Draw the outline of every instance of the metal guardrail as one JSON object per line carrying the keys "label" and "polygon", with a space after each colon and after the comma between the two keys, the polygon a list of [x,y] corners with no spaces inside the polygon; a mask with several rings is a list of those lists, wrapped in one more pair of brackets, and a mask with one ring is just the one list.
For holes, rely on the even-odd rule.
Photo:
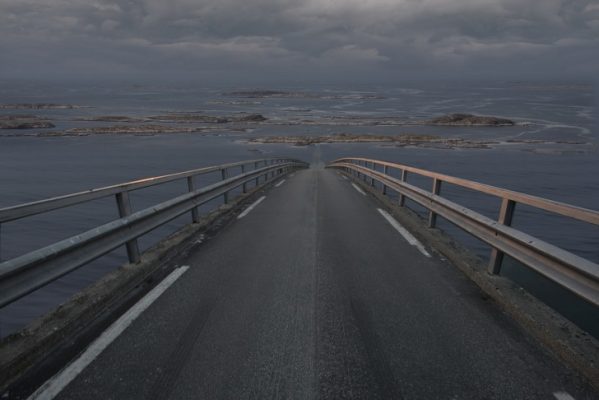
{"label": "metal guardrail", "polygon": [[[535,208],[593,224],[599,226],[599,212],[497,187],[433,172],[405,165],[364,158],[341,158],[330,163],[328,167],[337,168],[356,178],[369,179],[372,187],[375,181],[380,182],[384,195],[390,189],[399,193],[399,205],[404,207],[406,198],[414,201],[429,210],[428,227],[434,227],[438,215],[492,246],[488,271],[492,274],[499,274],[504,254],[508,255],[574,293],[594,305],[599,307],[599,265],[532,236],[510,227],[516,204],[525,204]],[[453,202],[441,196],[441,185],[447,183],[498,197],[502,200],[497,221]],[[408,183],[408,173],[414,174],[430,178],[432,183],[430,192]],[[400,179],[389,175],[389,169],[400,170]]]}
{"label": "metal guardrail", "polygon": [[[126,245],[129,262],[136,263],[140,261],[140,255],[137,243],[137,238],[150,231],[185,213],[190,212],[194,223],[200,221],[199,206],[222,195],[227,204],[229,192],[241,186],[244,193],[248,191],[248,184],[252,183],[256,187],[272,178],[297,169],[309,167],[307,163],[293,159],[274,158],[247,161],[221,165],[139,180],[0,209],[0,224],[109,196],[115,196],[119,212],[120,218],[80,234],[12,259],[0,263],[0,308],[121,246]],[[188,192],[184,194],[143,210],[132,212],[129,196],[129,192],[181,179],[187,179]],[[194,177],[219,171],[223,180],[198,189],[194,188]],[[229,173],[234,168],[240,168],[240,174],[229,177]]]}

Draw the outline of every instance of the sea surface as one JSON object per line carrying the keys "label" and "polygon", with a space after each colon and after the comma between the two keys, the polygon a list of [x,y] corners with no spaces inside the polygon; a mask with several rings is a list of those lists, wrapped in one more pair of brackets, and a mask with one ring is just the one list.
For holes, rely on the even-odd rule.
{"label": "sea surface", "polygon": [[[229,162],[275,156],[295,157],[318,165],[345,156],[362,156],[406,164],[589,208],[599,210],[599,142],[594,85],[577,83],[507,82],[480,83],[440,82],[384,86],[354,86],[336,87],[324,85],[281,87],[221,87],[194,85],[92,85],[73,87],[49,84],[0,84],[0,103],[54,103],[79,105],[83,108],[40,110],[0,110],[0,115],[31,114],[51,118],[57,132],[79,127],[122,125],[117,123],[85,121],[79,119],[105,115],[139,117],[177,113],[192,113],[215,116],[234,116],[253,112],[269,118],[265,123],[221,124],[213,133],[175,133],[147,135],[38,136],[47,130],[0,130],[0,208],[22,203],[141,178]],[[0,255],[4,261],[79,233],[118,217],[113,198],[109,198],[5,224],[0,228]],[[0,336],[12,334],[127,260],[122,248],[0,310]],[[518,206],[513,226],[599,264],[599,227]],[[250,138],[269,136],[331,135],[339,133],[399,135],[416,134],[491,142],[488,148],[464,149],[405,147],[381,143],[344,143],[303,146],[251,143]],[[597,310],[509,259],[502,272],[594,334],[599,337]],[[515,127],[447,127],[375,123],[394,118],[409,121],[458,112],[497,116],[515,120]],[[500,200],[447,186],[442,188],[444,196],[496,219]],[[133,208],[139,210],[185,191],[185,181],[132,193]],[[485,258],[491,250],[441,219],[439,226]],[[141,247],[146,248],[188,222],[190,216],[183,216],[142,238]],[[259,89],[280,90],[295,94],[287,97],[247,97],[229,93]],[[413,180],[415,184],[430,188],[427,180]],[[216,205],[215,201],[203,207],[204,211]],[[204,184],[217,177],[205,177]]]}

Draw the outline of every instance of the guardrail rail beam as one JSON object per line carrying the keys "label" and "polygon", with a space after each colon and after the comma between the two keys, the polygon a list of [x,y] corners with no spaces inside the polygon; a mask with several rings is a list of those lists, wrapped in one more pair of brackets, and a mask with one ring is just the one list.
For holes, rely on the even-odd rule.
{"label": "guardrail rail beam", "polygon": [[[265,160],[254,160],[203,168],[179,173],[144,179],[14,206],[0,209],[0,224],[38,214],[115,195],[119,213],[118,219],[61,241],[0,263],[0,308],[73,271],[125,244],[130,264],[140,262],[140,254],[137,238],[185,213],[191,212],[193,222],[200,222],[199,206],[221,196],[228,202],[228,194],[233,190],[255,181],[259,188],[258,179],[271,173],[280,174],[284,172],[308,167],[307,162],[291,159],[278,158]],[[186,193],[139,211],[132,211],[129,192],[181,179],[185,179],[187,183]],[[193,180],[196,176],[220,171],[222,180],[200,188],[196,188]],[[242,165],[242,173],[230,178],[228,169]],[[253,164],[255,168],[247,172],[244,166]],[[264,161],[265,167],[258,167]]]}
{"label": "guardrail rail beam", "polygon": [[[504,254],[508,255],[535,271],[594,305],[599,307],[599,264],[583,258],[511,227],[516,205],[519,203],[588,223],[599,225],[599,211],[592,210],[459,178],[401,164],[362,158],[341,158],[330,163],[327,167],[339,169],[350,177],[366,181],[371,179],[390,189],[399,193],[399,205],[404,207],[406,198],[428,209],[428,225],[435,228],[438,215],[470,234],[488,244],[492,247],[488,269],[489,274],[499,274]],[[494,220],[451,201],[441,196],[441,185],[451,184],[502,199],[498,220]],[[433,179],[432,190],[428,191],[407,182],[408,172]],[[398,179],[389,174],[389,169],[401,170],[401,177]],[[376,170],[376,165],[385,166],[383,172]]]}

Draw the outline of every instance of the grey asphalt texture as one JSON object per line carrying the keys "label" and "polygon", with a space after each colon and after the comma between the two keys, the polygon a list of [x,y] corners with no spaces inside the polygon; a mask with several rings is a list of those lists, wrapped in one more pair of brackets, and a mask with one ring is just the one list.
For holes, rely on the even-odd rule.
{"label": "grey asphalt texture", "polygon": [[334,171],[317,168],[297,172],[282,185],[266,192],[267,198],[244,218],[233,222],[186,260],[190,269],[147,310],[57,397],[64,399],[556,399],[554,392],[566,392],[578,400],[599,397],[584,381],[536,344],[469,280],[439,256],[427,258],[406,242],[377,211],[374,199],[360,194]]}

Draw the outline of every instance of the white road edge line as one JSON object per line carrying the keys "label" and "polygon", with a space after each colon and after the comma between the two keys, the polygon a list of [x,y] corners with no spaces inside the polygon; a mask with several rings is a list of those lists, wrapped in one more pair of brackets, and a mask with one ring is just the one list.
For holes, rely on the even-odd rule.
{"label": "white road edge line", "polygon": [[576,400],[571,395],[566,392],[554,392],[553,395],[559,400]]}
{"label": "white road edge line", "polygon": [[246,216],[250,212],[260,203],[267,197],[265,196],[263,196],[253,203],[241,213],[237,216],[237,219],[240,219]]}
{"label": "white road edge line", "polygon": [[47,381],[28,398],[30,400],[50,400],[54,398],[90,364],[140,315],[157,299],[180,277],[189,269],[189,266],[181,266],[173,271],[163,280],[101,334],[79,357]]}
{"label": "white road edge line", "polygon": [[352,185],[356,191],[357,191],[361,194],[365,196],[366,194],[361,188],[354,183],[352,183]]}
{"label": "white road edge line", "polygon": [[275,187],[279,187],[287,180],[283,179],[275,185]]}
{"label": "white road edge line", "polygon": [[414,246],[425,256],[430,258],[432,256],[427,251],[420,241],[417,239],[409,232],[394,218],[387,212],[379,208],[378,207],[378,212],[401,234],[410,245]]}

